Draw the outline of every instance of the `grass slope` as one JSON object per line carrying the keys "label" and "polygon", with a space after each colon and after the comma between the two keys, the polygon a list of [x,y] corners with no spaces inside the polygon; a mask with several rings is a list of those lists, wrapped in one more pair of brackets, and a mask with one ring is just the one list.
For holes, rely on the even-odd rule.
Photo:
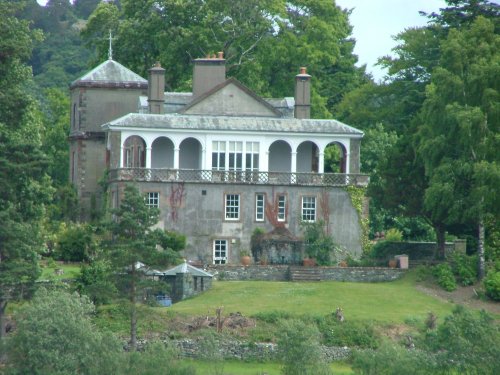
{"label": "grass slope", "polygon": [[[259,363],[257,362],[245,362],[233,360],[224,361],[222,368],[224,375],[258,375],[262,374],[273,375],[281,375],[281,364],[272,362]],[[199,361],[187,360],[184,362],[192,366],[196,369],[197,374],[212,374],[217,373],[215,368],[221,370],[220,365],[205,361]],[[346,375],[353,374],[353,372],[349,365],[342,362],[333,362],[330,366],[335,375]]]}
{"label": "grass slope", "polygon": [[233,312],[240,312],[244,315],[250,316],[260,312],[281,311],[292,314],[325,315],[340,307],[344,310],[344,314],[347,319],[362,320],[372,320],[382,323],[402,323],[408,318],[424,318],[430,310],[441,317],[451,313],[453,304],[440,301],[415,289],[415,273],[410,273],[402,279],[394,282],[376,283],[327,282],[311,283],[248,281],[244,282],[228,281],[215,281],[211,290],[194,298],[177,303],[171,309],[176,312],[188,315],[204,315],[208,313],[212,315],[216,307],[224,306],[224,315]]}

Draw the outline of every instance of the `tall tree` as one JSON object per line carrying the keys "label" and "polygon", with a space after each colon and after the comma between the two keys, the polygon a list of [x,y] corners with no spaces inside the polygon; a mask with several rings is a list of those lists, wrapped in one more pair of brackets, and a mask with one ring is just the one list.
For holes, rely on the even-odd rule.
{"label": "tall tree", "polygon": [[[441,254],[444,255],[444,244],[445,232],[453,223],[449,214],[444,211],[432,210],[429,204],[424,204],[426,191],[430,184],[430,175],[425,173],[427,154],[419,151],[420,128],[422,123],[422,107],[428,95],[427,86],[445,60],[443,56],[444,51],[442,43],[449,33],[457,32],[457,27],[464,28],[471,24],[479,14],[488,15],[495,26],[498,22],[498,6],[485,1],[470,0],[466,1],[447,0],[449,7],[442,9],[440,15],[432,14],[428,26],[416,29],[409,29],[397,35],[397,39],[400,43],[394,50],[396,57],[385,57],[380,60],[381,64],[389,69],[389,77],[383,84],[375,87],[371,90],[367,87],[357,95],[352,92],[340,106],[343,116],[361,116],[361,122],[368,117],[363,115],[374,107],[374,112],[389,115],[383,119],[384,127],[397,131],[399,138],[397,143],[390,151],[381,168],[381,184],[372,188],[370,194],[386,208],[394,209],[398,214],[421,216],[430,222],[435,229]],[[474,59],[469,53],[468,59]]]}
{"label": "tall tree", "polygon": [[130,305],[130,344],[132,348],[136,348],[137,336],[137,310],[138,296],[140,292],[140,283],[144,275],[139,269],[139,263],[143,263],[150,267],[166,266],[179,260],[178,252],[185,245],[184,240],[179,247],[178,238],[162,230],[152,228],[158,221],[159,209],[146,207],[144,198],[134,186],[128,185],[125,189],[124,199],[120,202],[120,207],[114,211],[114,219],[109,225],[112,238],[107,256],[121,280],[126,286],[128,293]]}
{"label": "tall tree", "polygon": [[191,60],[221,51],[225,54],[227,74],[238,79],[260,94],[273,97],[293,95],[293,84],[290,78],[297,74],[299,66],[307,66],[314,80],[312,96],[315,117],[330,117],[333,106],[340,101],[345,93],[365,81],[364,68],[355,68],[356,57],[353,53],[354,41],[349,38],[352,29],[348,22],[348,11],[342,10],[329,0],[250,0],[246,1],[214,0],[188,0],[181,2],[173,0],[149,0],[140,2],[129,0],[123,0],[121,12],[115,5],[101,4],[91,16],[83,35],[89,44],[97,47],[98,57],[101,61],[107,56],[108,48],[107,37],[110,27],[116,36],[113,46],[115,58],[133,70],[145,76],[148,68],[158,61],[168,68],[166,74],[166,85],[169,90],[189,90],[191,86]]}
{"label": "tall tree", "polygon": [[0,118],[0,223],[0,298],[0,338],[4,333],[4,313],[9,302],[29,295],[39,274],[37,251],[41,249],[40,223],[43,212],[43,206],[51,192],[49,179],[45,176],[46,160],[41,150],[41,124],[36,115],[36,107],[33,98],[27,93],[31,80],[31,70],[25,63],[30,57],[34,40],[41,37],[40,33],[30,30],[28,22],[20,20],[13,15],[20,9],[21,4],[0,0],[0,36]]}
{"label": "tall tree", "polygon": [[429,186],[425,192],[424,206],[436,216],[442,216],[444,221],[448,223],[471,222],[477,224],[478,232],[479,278],[484,277],[484,223],[487,215],[500,219],[500,201],[497,190],[500,185],[500,95],[500,35],[496,33],[493,22],[480,16],[470,26],[457,30],[452,28],[442,46],[442,57],[440,65],[433,74],[432,81],[427,90],[427,97],[422,110],[422,125],[419,132],[418,148],[424,159],[425,172],[429,179]]}

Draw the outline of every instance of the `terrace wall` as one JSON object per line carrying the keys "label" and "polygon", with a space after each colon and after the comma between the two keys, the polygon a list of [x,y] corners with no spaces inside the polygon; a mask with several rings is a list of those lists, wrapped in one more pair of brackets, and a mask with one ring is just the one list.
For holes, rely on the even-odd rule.
{"label": "terrace wall", "polygon": [[[269,265],[265,266],[259,265],[241,266],[243,265],[209,265],[207,269],[210,273],[214,274],[218,280],[241,281],[251,280],[268,281],[288,281],[290,278],[290,273],[289,266],[283,265]],[[320,275],[322,281],[330,280],[335,281],[362,282],[383,282],[396,280],[402,277],[406,270],[381,267],[315,267]]]}

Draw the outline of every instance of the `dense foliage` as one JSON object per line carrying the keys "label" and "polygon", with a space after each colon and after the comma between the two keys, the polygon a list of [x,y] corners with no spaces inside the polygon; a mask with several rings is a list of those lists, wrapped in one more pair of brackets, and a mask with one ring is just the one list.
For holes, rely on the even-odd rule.
{"label": "dense foliage", "polygon": [[365,81],[364,68],[355,67],[356,57],[353,53],[354,41],[350,39],[351,27],[348,22],[348,13],[335,6],[334,2],[327,0],[252,0],[235,2],[228,0],[189,0],[181,2],[172,0],[150,0],[138,2],[133,0],[122,0],[119,7],[111,3],[102,2],[90,17],[83,34],[87,44],[96,48],[99,62],[108,54],[107,38],[110,28],[115,36],[114,51],[117,60],[145,77],[148,68],[158,61],[166,68],[166,85],[169,90],[191,90],[191,60],[221,51],[224,53],[228,75],[236,78],[261,95],[271,97],[293,96],[293,77],[301,66],[306,66],[314,81],[312,87],[313,117],[330,118],[334,107],[345,94]]}
{"label": "dense foliage", "polygon": [[486,313],[476,314],[468,311],[458,306],[437,328],[422,332],[420,337],[415,343],[415,348],[409,348],[387,343],[376,351],[359,351],[354,355],[353,368],[357,374],[372,374],[393,375],[400,374],[403,368],[405,373],[418,374],[494,374],[500,372],[500,366],[497,359],[500,354],[498,343],[500,339],[500,332],[498,327]]}
{"label": "dense foliage", "polygon": [[112,333],[100,331],[92,322],[94,307],[86,297],[63,290],[51,290],[41,289],[36,294],[31,303],[16,313],[17,329],[7,342],[7,363],[2,372],[9,375],[31,374],[36,375],[53,375],[74,374],[91,375],[95,374],[126,375],[162,374],[171,375],[194,375],[194,370],[179,363],[178,354],[161,343],[151,343],[141,352],[125,352],[121,342]]}
{"label": "dense foliage", "polygon": [[31,68],[25,63],[31,54],[34,41],[40,39],[40,33],[30,30],[28,23],[15,17],[15,12],[19,9],[18,5],[2,0],[0,4],[0,52],[0,210],[0,340],[4,332],[4,315],[8,302],[29,295],[39,274],[37,253],[42,247],[42,239],[40,230],[44,207],[52,191],[50,181],[46,174],[47,160],[42,151],[41,137],[42,127],[36,115],[37,104],[30,92],[32,81]]}

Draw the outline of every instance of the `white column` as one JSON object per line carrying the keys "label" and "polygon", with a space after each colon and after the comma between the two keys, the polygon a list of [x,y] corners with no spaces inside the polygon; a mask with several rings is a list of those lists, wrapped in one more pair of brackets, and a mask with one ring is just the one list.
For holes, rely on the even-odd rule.
{"label": "white column", "polygon": [[203,148],[201,152],[201,169],[203,170],[208,169],[205,164],[206,162],[206,148]]}
{"label": "white column", "polygon": [[346,162],[345,169],[345,173],[348,174],[350,173],[350,154],[346,152],[345,157],[345,164]]}
{"label": "white column", "polygon": [[260,156],[262,156],[262,160],[259,161],[259,171],[264,172],[268,172],[269,170],[269,150],[267,150],[263,153],[260,153]]}
{"label": "white column", "polygon": [[295,173],[297,169],[297,152],[291,152],[291,173]]}
{"label": "white column", "polygon": [[124,148],[122,145],[120,148],[120,156],[119,160],[120,160],[119,162],[120,168],[124,168]]}
{"label": "white column", "polygon": [[319,156],[318,165],[318,173],[324,174],[324,153],[320,152],[318,156]]}
{"label": "white column", "polygon": [[146,147],[146,154],[145,167],[149,169],[151,168],[152,162],[152,148],[150,147]]}
{"label": "white column", "polygon": [[173,168],[175,169],[179,169],[179,148],[174,148],[174,153]]}

